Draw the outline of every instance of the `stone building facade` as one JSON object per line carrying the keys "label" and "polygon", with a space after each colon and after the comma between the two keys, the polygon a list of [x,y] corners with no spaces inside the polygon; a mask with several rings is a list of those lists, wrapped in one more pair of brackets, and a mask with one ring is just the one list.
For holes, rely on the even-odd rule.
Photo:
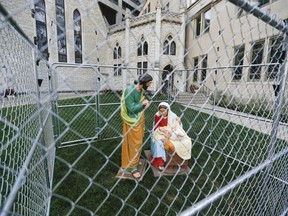
{"label": "stone building facade", "polygon": [[[205,72],[205,80],[202,79],[202,70],[198,70],[197,74],[192,70],[188,71],[190,79],[189,83],[199,86],[204,85],[210,89],[215,89],[215,81],[217,84],[217,90],[224,92],[229,95],[237,96],[247,100],[253,97],[259,99],[264,98],[273,100],[274,96],[273,84],[278,83],[277,79],[278,67],[273,68],[268,64],[278,62],[277,56],[282,52],[281,48],[284,43],[283,34],[275,28],[255,17],[246,13],[231,3],[226,1],[213,1],[205,0],[203,1],[191,1],[187,11],[186,42],[186,47],[189,48],[193,47],[193,49],[188,49],[187,57],[185,60],[186,67],[191,69],[202,68],[204,63],[208,69]],[[263,1],[253,0],[252,3],[259,6],[259,9],[265,12],[269,10],[269,15],[274,15],[274,18],[280,21],[288,19],[288,12],[285,7],[286,0],[278,0],[274,1],[268,0]],[[209,24],[209,28],[205,30],[205,25],[202,20],[208,20]],[[242,61],[237,61],[238,56],[242,56]],[[251,67],[251,64],[259,64],[259,66]],[[276,54],[274,58],[272,53]],[[205,55],[207,58],[205,62]],[[259,48],[257,53],[257,47]]]}
{"label": "stone building facade", "polygon": [[[42,47],[38,46],[41,51],[42,48],[45,52],[44,56],[50,63],[55,71],[57,91],[72,91],[71,86],[74,86],[75,90],[81,89],[86,90],[85,85],[86,80],[91,81],[88,76],[94,76],[94,72],[84,72],[87,71],[94,71],[97,66],[96,72],[101,78],[101,84],[104,89],[120,90],[132,82],[142,73],[148,69],[155,81],[153,89],[155,90],[165,82],[172,78],[169,74],[176,69],[184,69],[184,63],[185,17],[186,7],[183,1],[175,1],[169,6],[169,1],[146,1],[139,16],[135,17],[132,10],[126,9],[125,16],[123,16],[123,7],[118,6],[123,20],[119,21],[119,14],[115,25],[107,25],[107,18],[104,16],[98,3],[86,0],[82,1],[74,0],[69,2],[62,0],[46,0],[34,5],[17,1],[13,3],[9,1],[3,1],[2,5],[11,14],[15,14],[14,19],[32,41],[37,35],[39,39],[38,44],[43,43]],[[183,74],[179,75],[173,72],[173,84],[175,88],[181,89],[183,85]],[[114,49],[121,48],[121,56],[114,57]],[[167,43],[167,49],[173,49],[173,54],[164,50],[163,42]],[[143,49],[141,54],[138,53],[140,43]],[[80,40],[76,42],[76,34],[80,34]],[[83,65],[94,65],[89,69]],[[40,22],[41,31],[37,31],[38,27]],[[77,48],[75,43],[81,44]],[[174,47],[169,47],[172,42]],[[85,80],[80,84],[81,79]]]}
{"label": "stone building facade", "polygon": [[[138,76],[147,71],[154,77],[154,90],[160,86],[164,86],[163,82],[168,79],[168,74],[172,74],[174,88],[181,89],[183,85],[182,81],[182,77],[183,76],[172,72],[176,70],[184,70],[184,48],[185,28],[182,24],[185,19],[185,6],[183,5],[181,13],[163,12],[161,4],[160,3],[149,6],[150,12],[139,16],[133,19],[127,10],[126,22],[109,27],[108,32],[108,40],[111,47],[110,53],[111,58],[114,51],[117,46],[121,47],[121,57],[118,59],[113,59],[112,64],[117,65],[121,64],[124,68],[122,75],[122,86],[115,86],[115,88],[124,87],[135,80]],[[151,2],[147,1],[144,8]],[[112,77],[110,80],[114,81]],[[164,45],[166,40],[166,46]]]}

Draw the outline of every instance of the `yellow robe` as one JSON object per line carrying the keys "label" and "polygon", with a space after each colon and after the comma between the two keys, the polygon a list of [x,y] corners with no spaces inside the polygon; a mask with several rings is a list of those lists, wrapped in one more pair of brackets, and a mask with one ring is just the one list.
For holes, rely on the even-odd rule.
{"label": "yellow robe", "polygon": [[144,114],[143,114],[140,119],[139,125],[135,126],[130,126],[126,123],[123,120],[123,133],[122,154],[122,163],[121,168],[126,169],[133,168],[138,165],[140,159],[142,148],[142,143],[144,135]]}
{"label": "yellow robe", "polygon": [[144,99],[144,91],[138,92],[135,88],[135,86],[131,85],[123,92],[121,102],[121,117],[123,121],[123,129],[122,133],[123,135],[122,152],[121,159],[122,161],[121,168],[126,169],[131,172],[132,169],[136,169],[140,159],[145,126],[143,107],[142,102]]}

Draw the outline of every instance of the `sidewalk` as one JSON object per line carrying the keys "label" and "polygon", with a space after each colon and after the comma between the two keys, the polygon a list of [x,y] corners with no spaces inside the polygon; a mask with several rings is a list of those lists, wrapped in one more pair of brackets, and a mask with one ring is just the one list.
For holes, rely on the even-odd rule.
{"label": "sidewalk", "polygon": [[[208,104],[198,105],[192,104],[188,105],[182,104],[185,106],[201,112],[205,113],[209,115],[213,115],[218,118],[226,120],[236,124],[238,124],[257,131],[268,135],[271,135],[272,127],[272,120],[253,115],[240,112],[221,107]],[[277,138],[288,141],[288,124],[280,122],[277,133]]]}

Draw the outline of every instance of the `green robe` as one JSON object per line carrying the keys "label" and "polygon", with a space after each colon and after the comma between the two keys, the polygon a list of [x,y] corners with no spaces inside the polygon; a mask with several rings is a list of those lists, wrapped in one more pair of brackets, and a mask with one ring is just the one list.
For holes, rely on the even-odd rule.
{"label": "green robe", "polygon": [[138,125],[140,119],[143,112],[144,107],[142,103],[144,99],[144,89],[140,92],[136,89],[135,85],[129,85],[124,91],[122,95],[121,104],[121,117],[124,122],[131,126],[134,125]]}

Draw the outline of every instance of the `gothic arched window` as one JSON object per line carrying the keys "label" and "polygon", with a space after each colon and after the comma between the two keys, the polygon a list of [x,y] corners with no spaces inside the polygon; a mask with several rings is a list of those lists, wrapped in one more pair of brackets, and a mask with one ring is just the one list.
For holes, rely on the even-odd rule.
{"label": "gothic arched window", "polygon": [[148,44],[146,40],[145,42],[145,39],[142,35],[141,40],[137,45],[137,56],[148,55]]}
{"label": "gothic arched window", "polygon": [[46,20],[46,16],[45,1],[43,0],[39,0],[35,5],[35,13],[36,27],[38,42],[38,48],[43,55],[48,59],[48,46],[47,33]]}
{"label": "gothic arched window", "polygon": [[121,46],[120,48],[118,41],[116,44],[116,47],[114,47],[113,52],[113,59],[120,59],[121,57]]}
{"label": "gothic arched window", "polygon": [[170,55],[176,55],[176,44],[173,40],[170,45]]}
{"label": "gothic arched window", "polygon": [[117,53],[118,51],[116,47],[114,47],[113,52],[113,59],[117,59]]}
{"label": "gothic arched window", "polygon": [[58,61],[61,62],[67,62],[67,53],[66,40],[65,13],[64,0],[56,0],[56,13],[57,31],[57,36],[58,54]]}
{"label": "gothic arched window", "polygon": [[142,44],[139,42],[137,45],[137,56],[141,56],[142,54]]}
{"label": "gothic arched window", "polygon": [[82,63],[82,36],[81,21],[81,17],[80,12],[76,9],[73,14],[74,30],[74,39],[75,57],[75,63]]}
{"label": "gothic arched window", "polygon": [[163,54],[166,55],[176,55],[176,44],[173,39],[171,35],[169,35],[167,39],[164,41],[163,46]]}
{"label": "gothic arched window", "polygon": [[148,43],[145,41],[143,45],[143,55],[147,55],[148,53]]}
{"label": "gothic arched window", "polygon": [[121,58],[121,47],[119,45],[118,50],[118,58]]}
{"label": "gothic arched window", "polygon": [[164,55],[168,55],[169,53],[169,44],[167,40],[165,40],[163,46],[163,53]]}

